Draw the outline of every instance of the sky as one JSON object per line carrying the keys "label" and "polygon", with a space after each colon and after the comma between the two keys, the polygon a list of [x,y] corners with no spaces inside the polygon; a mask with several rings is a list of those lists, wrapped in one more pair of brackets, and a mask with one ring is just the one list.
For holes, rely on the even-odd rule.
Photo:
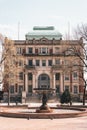
{"label": "sky", "polygon": [[18,39],[18,27],[19,29],[19,39],[21,40],[25,39],[25,34],[32,30],[33,26],[54,26],[56,29],[57,30],[64,35],[64,34],[68,32],[68,29],[72,34],[72,31],[78,24],[87,23],[87,0],[0,0],[0,33],[12,39]]}

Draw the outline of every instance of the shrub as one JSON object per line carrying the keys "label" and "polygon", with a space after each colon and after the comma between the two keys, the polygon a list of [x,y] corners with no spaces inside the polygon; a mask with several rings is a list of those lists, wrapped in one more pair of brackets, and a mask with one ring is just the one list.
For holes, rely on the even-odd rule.
{"label": "shrub", "polygon": [[71,103],[71,97],[70,93],[68,89],[66,89],[61,96],[61,101],[60,99],[61,104],[67,103]]}

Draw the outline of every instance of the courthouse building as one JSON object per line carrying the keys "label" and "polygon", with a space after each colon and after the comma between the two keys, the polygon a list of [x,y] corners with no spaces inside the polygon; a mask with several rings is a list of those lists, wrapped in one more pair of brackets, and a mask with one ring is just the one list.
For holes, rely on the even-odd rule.
{"label": "courthouse building", "polygon": [[83,92],[83,82],[79,75],[83,75],[82,69],[80,69],[82,63],[81,62],[77,55],[72,51],[73,47],[76,48],[77,52],[81,53],[82,55],[82,49],[80,45],[81,44],[83,43],[82,39],[78,40],[62,40],[62,35],[58,31],[57,32],[53,26],[47,27],[37,27],[37,26],[33,28],[33,30],[25,35],[25,40],[14,40],[14,42],[16,50],[18,63],[16,71],[17,75],[16,81],[15,79],[14,82],[10,84],[10,90],[11,96],[16,95],[14,94],[19,94],[25,91],[26,95],[26,99],[30,96],[32,96],[43,91],[44,90],[49,91],[51,94],[51,99],[53,95],[61,95],[65,89],[69,89],[69,90],[73,97],[75,97],[79,99]]}

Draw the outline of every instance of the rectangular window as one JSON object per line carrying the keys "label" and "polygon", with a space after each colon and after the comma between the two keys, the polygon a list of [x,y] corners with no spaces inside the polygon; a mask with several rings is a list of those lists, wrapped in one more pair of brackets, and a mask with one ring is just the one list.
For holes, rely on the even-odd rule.
{"label": "rectangular window", "polygon": [[10,93],[14,93],[14,86],[12,86],[14,85],[10,86]]}
{"label": "rectangular window", "polygon": [[40,66],[40,61],[38,60],[36,60],[36,66]]}
{"label": "rectangular window", "polygon": [[42,66],[46,66],[46,60],[42,60]]}
{"label": "rectangular window", "polygon": [[55,77],[56,75],[56,80],[60,80],[60,73],[56,73],[56,74]]}
{"label": "rectangular window", "polygon": [[69,74],[65,74],[65,80],[69,80]]}
{"label": "rectangular window", "polygon": [[29,60],[28,63],[29,66],[32,66],[33,64],[32,60]]}
{"label": "rectangular window", "polygon": [[25,54],[26,53],[26,49],[24,47],[22,50],[22,54]]}
{"label": "rectangular window", "polygon": [[60,59],[58,59],[55,61],[57,66],[58,65],[60,64]]}
{"label": "rectangular window", "polygon": [[35,49],[35,54],[38,54],[38,48]]}
{"label": "rectangular window", "polygon": [[19,79],[22,80],[23,80],[23,72],[20,72],[19,75]]}
{"label": "rectangular window", "polygon": [[19,60],[19,66],[23,66],[23,61],[21,60]]}
{"label": "rectangular window", "polygon": [[23,87],[22,85],[19,85],[19,93],[22,93]]}
{"label": "rectangular window", "polygon": [[78,78],[77,73],[78,72],[74,72],[73,75],[73,79],[77,80],[76,79]]}
{"label": "rectangular window", "polygon": [[42,48],[42,54],[46,54],[47,52],[47,48]]}
{"label": "rectangular window", "polygon": [[78,87],[76,86],[74,86],[74,93],[77,94],[78,92]]}
{"label": "rectangular window", "polygon": [[70,63],[70,61],[69,60],[65,60],[64,63],[64,65],[69,65]]}
{"label": "rectangular window", "polygon": [[32,85],[29,85],[28,88],[28,93],[32,93]]}
{"label": "rectangular window", "polygon": [[60,53],[60,48],[58,47],[55,48],[55,53],[58,54]]}
{"label": "rectangular window", "polygon": [[23,48],[17,47],[16,50],[17,54],[22,54],[23,52]]}
{"label": "rectangular window", "polygon": [[32,48],[28,48],[28,53],[30,54],[34,53],[33,52]]}
{"label": "rectangular window", "polygon": [[49,49],[49,53],[52,54],[53,53],[53,49]]}
{"label": "rectangular window", "polygon": [[52,66],[52,60],[48,60],[48,66]]}
{"label": "rectangular window", "polygon": [[28,73],[28,80],[32,80],[32,73]]}
{"label": "rectangular window", "polygon": [[69,90],[69,86],[66,85],[65,88],[65,90]]}

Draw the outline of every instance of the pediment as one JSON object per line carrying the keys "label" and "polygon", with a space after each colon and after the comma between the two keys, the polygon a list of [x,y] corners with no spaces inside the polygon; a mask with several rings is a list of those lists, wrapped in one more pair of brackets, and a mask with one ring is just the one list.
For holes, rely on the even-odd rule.
{"label": "pediment", "polygon": [[48,42],[48,39],[44,37],[39,40],[42,42]]}

